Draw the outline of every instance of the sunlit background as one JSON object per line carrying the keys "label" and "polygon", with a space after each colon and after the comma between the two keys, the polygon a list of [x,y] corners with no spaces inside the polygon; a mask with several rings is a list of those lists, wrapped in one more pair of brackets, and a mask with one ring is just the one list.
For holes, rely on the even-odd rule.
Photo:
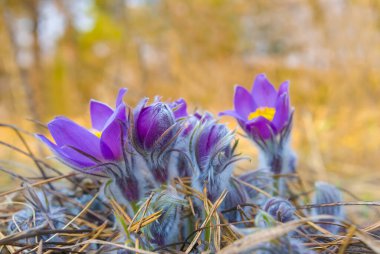
{"label": "sunlit background", "polygon": [[[195,109],[208,110],[215,114],[232,107],[233,87],[237,83],[249,88],[255,75],[264,72],[277,87],[284,80],[291,80],[291,99],[296,111],[293,146],[298,152],[300,172],[306,181],[327,180],[356,194],[363,200],[380,199],[380,1],[376,0],[208,0],[179,1],[175,0],[26,0],[22,1],[2,0],[0,4],[1,11],[0,34],[0,122],[14,124],[31,132],[44,131],[36,122],[46,123],[56,115],[65,115],[88,126],[88,101],[92,97],[112,104],[119,87],[129,87],[126,101],[133,106],[143,96],[162,95],[165,101],[182,97],[188,101],[191,111]],[[0,146],[0,166],[31,175],[33,166],[29,161],[5,146]],[[0,140],[22,147],[15,134],[3,127],[0,130]],[[248,142],[242,142],[240,149],[252,155],[251,169],[258,163]],[[11,178],[1,172],[1,189],[6,190]],[[232,128],[236,126],[233,119],[223,118]],[[36,150],[37,142],[30,137],[29,142]],[[49,153],[38,151],[39,155],[44,157]]]}

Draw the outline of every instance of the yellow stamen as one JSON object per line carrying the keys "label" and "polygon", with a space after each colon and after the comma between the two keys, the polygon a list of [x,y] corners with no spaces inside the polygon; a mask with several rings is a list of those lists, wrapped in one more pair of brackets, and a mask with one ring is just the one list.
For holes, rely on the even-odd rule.
{"label": "yellow stamen", "polygon": [[102,133],[101,131],[93,131],[93,134],[99,138],[101,137]]}
{"label": "yellow stamen", "polygon": [[249,114],[248,119],[248,120],[252,120],[253,119],[261,116],[265,118],[270,121],[272,121],[274,117],[276,111],[275,108],[265,107],[260,107],[256,109],[257,110]]}

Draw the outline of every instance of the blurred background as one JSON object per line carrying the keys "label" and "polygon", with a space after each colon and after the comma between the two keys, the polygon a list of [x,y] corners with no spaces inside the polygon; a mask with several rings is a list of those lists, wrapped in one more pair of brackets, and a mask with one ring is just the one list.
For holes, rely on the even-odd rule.
{"label": "blurred background", "polygon": [[[232,108],[233,86],[238,83],[250,88],[255,75],[264,72],[277,87],[284,80],[291,80],[291,99],[296,111],[293,145],[299,156],[299,170],[306,181],[327,180],[351,191],[363,200],[380,199],[380,23],[380,0],[197,0],[187,1],[165,0],[19,0],[0,0],[0,122],[14,124],[31,132],[44,130],[29,120],[46,123],[56,115],[65,115],[89,127],[88,102],[91,97],[113,104],[119,87],[130,88],[125,100],[133,107],[142,96],[162,95],[165,101],[182,97],[189,102],[191,111],[197,108],[215,113]],[[7,147],[0,146],[1,165],[31,174],[32,164]],[[0,141],[22,146],[14,133],[2,126],[0,133]],[[251,168],[257,161],[252,150],[244,140],[239,148],[252,156]],[[11,177],[1,173],[1,190],[8,189]],[[236,126],[233,119],[226,118],[221,120],[232,127]],[[30,138],[31,145],[37,147],[35,140]]]}

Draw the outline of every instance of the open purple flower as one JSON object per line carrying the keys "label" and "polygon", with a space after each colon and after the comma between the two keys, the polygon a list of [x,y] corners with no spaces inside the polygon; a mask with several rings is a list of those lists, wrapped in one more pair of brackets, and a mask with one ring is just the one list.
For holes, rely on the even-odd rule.
{"label": "open purple flower", "polygon": [[241,126],[247,133],[249,136],[254,138],[259,137],[265,140],[282,132],[289,122],[291,114],[291,110],[288,91],[289,81],[283,82],[277,92],[274,87],[268,80],[264,74],[259,74],[255,80],[251,92],[240,86],[235,86],[234,105],[234,110],[231,110],[220,113],[220,115],[229,115],[235,117]]}
{"label": "open purple flower", "polygon": [[122,160],[125,139],[127,131],[126,118],[126,105],[122,102],[122,98],[127,90],[121,88],[116,101],[116,108],[114,109],[103,103],[93,100],[90,103],[90,109],[93,131],[87,129],[79,125],[67,118],[61,116],[57,117],[48,124],[48,128],[55,142],[55,144],[41,134],[37,134],[37,137],[49,147],[61,161],[78,170],[91,174],[99,171],[103,168],[95,166],[109,162],[113,162]]}

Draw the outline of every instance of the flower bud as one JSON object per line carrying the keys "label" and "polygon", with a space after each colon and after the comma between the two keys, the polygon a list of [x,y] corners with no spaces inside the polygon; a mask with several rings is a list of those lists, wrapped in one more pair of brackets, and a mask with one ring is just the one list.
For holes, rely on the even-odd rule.
{"label": "flower bud", "polygon": [[319,220],[328,223],[319,225],[334,234],[337,234],[342,228],[338,226],[327,224],[330,223],[339,223],[339,222],[339,218],[343,219],[345,217],[344,212],[343,206],[323,206],[323,204],[329,204],[333,203],[342,202],[342,195],[339,189],[332,185],[325,182],[320,181],[315,183],[315,192],[312,200],[313,204],[322,205],[321,207],[312,208],[311,212],[312,216],[323,215],[330,215],[336,217],[338,220],[334,219]]}
{"label": "flower bud", "polygon": [[205,170],[211,166],[215,166],[215,164],[220,162],[214,161],[212,160],[217,159],[215,155],[220,153],[221,157],[227,158],[231,150],[230,143],[231,139],[229,137],[230,132],[225,125],[215,123],[211,123],[205,124],[200,133],[196,145],[196,156],[197,162],[201,170]]}
{"label": "flower bud", "polygon": [[296,210],[295,208],[289,201],[279,197],[272,197],[267,200],[263,207],[263,210],[269,214],[275,219],[280,222],[285,223],[290,221],[293,220],[294,214]]}
{"label": "flower bud", "polygon": [[135,113],[135,130],[139,147],[147,152],[151,152],[159,147],[169,144],[168,143],[174,135],[174,131],[172,131],[175,123],[175,118],[173,112],[167,104],[161,102],[157,102],[149,106],[145,107]]}

